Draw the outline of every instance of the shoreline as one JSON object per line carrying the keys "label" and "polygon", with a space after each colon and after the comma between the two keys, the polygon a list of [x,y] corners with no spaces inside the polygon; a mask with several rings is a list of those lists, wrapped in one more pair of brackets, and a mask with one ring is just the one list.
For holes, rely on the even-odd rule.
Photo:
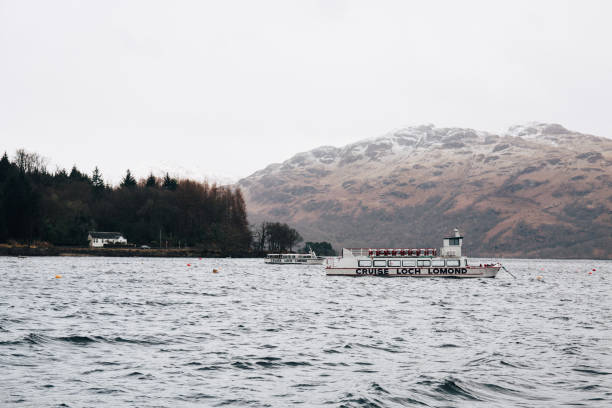
{"label": "shoreline", "polygon": [[[228,257],[237,258],[263,258],[266,254],[258,253],[224,253],[218,250],[191,248],[150,249],[134,248],[101,248],[79,247],[67,247],[57,246],[45,247],[9,246],[4,244],[0,244],[0,256],[19,257],[49,257],[53,256],[70,257],[137,257],[160,258],[224,258]],[[523,257],[514,255],[510,256],[493,256],[481,255],[483,256],[470,257],[470,259],[493,259],[497,260],[528,259],[546,261],[554,260],[565,261],[595,260],[600,261],[612,261],[612,258],[562,258],[558,257],[550,258],[535,258]]]}
{"label": "shoreline", "polygon": [[247,254],[225,253],[219,250],[209,250],[193,248],[152,249],[132,248],[100,248],[78,247],[30,247],[0,246],[0,256],[31,257],[57,256],[76,257],[98,256],[101,257],[135,257],[170,258],[227,257],[229,256],[237,258],[248,257],[253,257],[253,254]]}

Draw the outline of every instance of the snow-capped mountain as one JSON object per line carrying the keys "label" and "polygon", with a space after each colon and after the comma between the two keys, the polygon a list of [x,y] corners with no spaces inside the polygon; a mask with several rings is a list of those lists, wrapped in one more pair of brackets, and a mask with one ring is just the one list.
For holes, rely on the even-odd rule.
{"label": "snow-capped mountain", "polygon": [[409,127],[340,147],[324,146],[296,155],[280,164],[273,164],[239,181],[246,198],[251,221],[255,223],[264,220],[289,222],[298,228],[308,240],[327,240],[338,246],[438,246],[442,235],[457,225],[465,233],[467,249],[478,255],[565,257],[612,257],[612,140],[570,131],[557,124],[532,123],[512,127],[502,134],[459,128],[437,128],[432,125]]}

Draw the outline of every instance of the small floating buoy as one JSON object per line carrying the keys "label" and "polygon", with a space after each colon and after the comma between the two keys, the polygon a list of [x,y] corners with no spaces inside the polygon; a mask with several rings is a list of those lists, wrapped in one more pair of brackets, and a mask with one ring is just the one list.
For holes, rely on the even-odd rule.
{"label": "small floating buoy", "polygon": [[58,279],[62,278],[62,276],[60,275],[55,275],[55,278]]}
{"label": "small floating buoy", "polygon": [[192,265],[188,263],[187,266],[190,267]]}
{"label": "small floating buoy", "polygon": [[541,276],[536,276],[537,281],[538,280],[542,280],[544,278]]}
{"label": "small floating buoy", "polygon": [[591,275],[592,275],[592,271],[589,271],[588,274]]}
{"label": "small floating buoy", "polygon": [[213,269],[212,272],[214,273],[218,273],[218,270],[217,269]]}
{"label": "small floating buoy", "polygon": [[591,270],[594,272],[597,270],[594,268]]}

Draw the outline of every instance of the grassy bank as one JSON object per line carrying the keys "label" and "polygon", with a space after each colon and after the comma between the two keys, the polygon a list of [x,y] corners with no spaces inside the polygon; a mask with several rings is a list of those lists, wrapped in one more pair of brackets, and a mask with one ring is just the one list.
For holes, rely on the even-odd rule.
{"label": "grassy bank", "polygon": [[217,250],[207,250],[195,248],[153,249],[129,248],[100,248],[78,247],[59,247],[55,246],[45,247],[0,245],[0,256],[92,256],[115,257],[221,257],[230,256],[237,257],[246,256],[246,254],[224,254]]}

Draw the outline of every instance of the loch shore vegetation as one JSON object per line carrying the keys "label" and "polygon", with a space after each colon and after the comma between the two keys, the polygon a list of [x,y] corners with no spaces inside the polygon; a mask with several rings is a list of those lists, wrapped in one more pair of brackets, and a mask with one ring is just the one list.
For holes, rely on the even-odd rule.
{"label": "loch shore vegetation", "polygon": [[255,227],[253,233],[253,249],[256,254],[293,252],[294,247],[299,243],[303,241],[303,239],[299,232],[285,223],[271,222],[265,221]]}
{"label": "loch shore vegetation", "polygon": [[69,171],[58,169],[52,172],[48,171],[46,160],[38,154],[19,149],[12,160],[5,153],[0,160],[0,243],[15,242],[30,244],[38,241],[60,246],[87,246],[88,231],[121,231],[130,243],[153,247],[193,247],[226,255],[247,255],[251,249],[252,238],[248,223],[244,200],[240,189],[187,180],[178,180],[167,174],[161,178],[151,175],[139,181],[128,171],[119,186],[112,186],[104,182],[102,172],[96,167],[91,176],[74,167]]}

